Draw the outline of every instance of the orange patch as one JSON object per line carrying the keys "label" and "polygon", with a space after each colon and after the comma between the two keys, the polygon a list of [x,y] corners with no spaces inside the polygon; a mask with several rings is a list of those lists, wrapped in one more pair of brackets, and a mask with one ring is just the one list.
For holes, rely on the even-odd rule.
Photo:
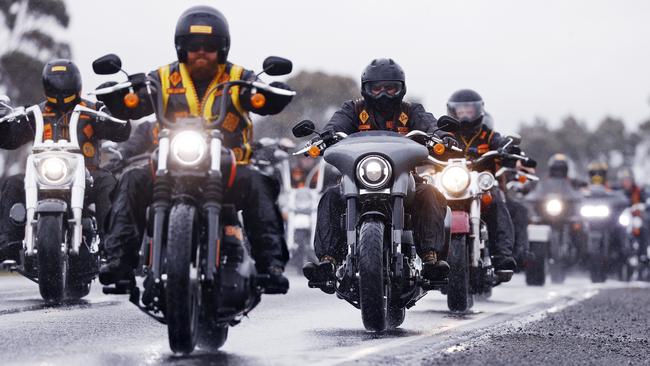
{"label": "orange patch", "polygon": [[170,94],[183,94],[186,92],[186,88],[167,88],[167,93]]}
{"label": "orange patch", "polygon": [[485,138],[487,135],[487,131],[483,131],[481,135],[481,139],[485,139]]}
{"label": "orange patch", "polygon": [[238,125],[240,120],[240,118],[233,113],[232,112],[228,112],[226,117],[222,125],[222,128],[230,132],[234,132]]}
{"label": "orange patch", "polygon": [[182,80],[182,77],[178,71],[175,71],[169,76],[169,80],[172,86],[176,87]]}
{"label": "orange patch", "polygon": [[239,240],[243,240],[243,236],[242,231],[240,227],[230,225],[226,225],[224,228],[225,234],[227,236],[232,236]]}
{"label": "orange patch", "polygon": [[158,141],[159,129],[157,125],[153,128],[152,132],[153,138],[153,142],[156,146],[158,143]]}
{"label": "orange patch", "polygon": [[370,124],[363,124],[359,125],[359,131],[371,130],[371,128],[372,128]]}
{"label": "orange patch", "polygon": [[408,127],[398,127],[397,129],[399,134],[403,134],[404,135],[408,133],[409,132],[410,132]]}
{"label": "orange patch", "polygon": [[46,124],[45,126],[44,124],[43,139],[44,140],[52,140],[53,138],[53,132],[52,125],[50,124]]}
{"label": "orange patch", "polygon": [[187,111],[179,111],[174,113],[174,117],[177,119],[186,118],[189,116],[189,112]]}
{"label": "orange patch", "polygon": [[490,150],[490,148],[488,144],[482,144],[478,146],[477,149],[479,155],[482,155],[486,153]]}
{"label": "orange patch", "polygon": [[369,115],[365,109],[359,114],[359,120],[360,118],[361,122],[365,124],[368,120],[369,119]]}
{"label": "orange patch", "polygon": [[46,112],[41,114],[43,115],[41,116],[46,117],[54,117],[57,115],[53,112]]}
{"label": "orange patch", "polygon": [[387,129],[388,129],[392,130],[393,128],[393,122],[391,121],[387,121],[386,124]]}
{"label": "orange patch", "polygon": [[80,114],[79,119],[82,120],[89,120],[93,117],[84,114]]}
{"label": "orange patch", "polygon": [[235,160],[237,161],[241,161],[243,158],[244,154],[242,149],[238,147],[236,147],[232,149],[233,153],[235,156]]}
{"label": "orange patch", "polygon": [[406,113],[402,112],[399,117],[399,120],[402,125],[406,125],[409,119],[408,115]]}
{"label": "orange patch", "polygon": [[87,138],[91,138],[92,137],[94,133],[94,129],[93,129],[92,125],[88,124],[83,128],[83,132],[84,134]]}
{"label": "orange patch", "polygon": [[85,156],[90,158],[93,157],[94,157],[96,150],[95,152],[95,147],[89,142],[85,142],[82,147],[82,151]]}

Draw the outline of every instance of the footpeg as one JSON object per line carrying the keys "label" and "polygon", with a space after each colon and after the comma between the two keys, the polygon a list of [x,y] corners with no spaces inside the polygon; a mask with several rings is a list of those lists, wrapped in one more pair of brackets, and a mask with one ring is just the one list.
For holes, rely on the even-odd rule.
{"label": "footpeg", "polygon": [[18,268],[17,262],[13,260],[5,260],[0,264],[0,268],[3,270],[13,272],[15,272]]}
{"label": "footpeg", "polygon": [[509,282],[512,278],[514,273],[514,271],[510,270],[500,270],[495,272],[498,282],[501,283]]}
{"label": "footpeg", "polygon": [[314,281],[309,281],[308,283],[308,287],[313,288],[318,288],[322,290],[324,292],[328,294],[333,294],[336,292],[336,288],[335,281],[331,280],[327,281],[318,282]]}
{"label": "footpeg", "polygon": [[105,286],[101,289],[103,293],[109,295],[122,295],[129,294],[135,286],[134,281],[130,280],[124,280],[118,281],[115,285],[109,286]]}

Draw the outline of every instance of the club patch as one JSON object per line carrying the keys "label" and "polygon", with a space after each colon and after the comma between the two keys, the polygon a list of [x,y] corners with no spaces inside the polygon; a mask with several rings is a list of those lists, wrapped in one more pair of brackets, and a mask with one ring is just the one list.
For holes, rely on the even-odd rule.
{"label": "club patch", "polygon": [[240,118],[233,113],[232,112],[228,112],[226,117],[223,123],[222,128],[229,132],[234,132],[238,125],[239,124]]}
{"label": "club patch", "polygon": [[406,125],[409,119],[408,115],[406,113],[402,112],[399,117],[399,120],[402,125]]}
{"label": "club patch", "polygon": [[95,147],[89,142],[87,142],[83,144],[82,149],[83,154],[87,157],[94,157],[95,153]]}
{"label": "club patch", "polygon": [[368,121],[369,117],[369,115],[365,109],[364,110],[363,109],[359,115],[359,117],[360,121],[364,124]]}
{"label": "club patch", "polygon": [[93,125],[87,124],[86,125],[83,129],[83,132],[86,137],[90,139],[93,135],[94,134],[94,130],[92,126]]}
{"label": "club patch", "polygon": [[182,76],[181,75],[178,71],[175,71],[169,76],[169,80],[172,86],[176,87],[182,80]]}

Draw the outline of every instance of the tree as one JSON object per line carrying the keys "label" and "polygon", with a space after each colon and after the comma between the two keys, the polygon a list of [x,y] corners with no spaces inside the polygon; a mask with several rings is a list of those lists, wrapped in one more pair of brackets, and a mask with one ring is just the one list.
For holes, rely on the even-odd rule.
{"label": "tree", "polygon": [[[11,97],[13,105],[25,105],[34,104],[43,99],[43,93],[41,79],[42,70],[46,62],[55,58],[71,58],[71,51],[69,45],[54,38],[52,34],[56,32],[58,28],[66,28],[69,23],[69,17],[63,0],[0,0],[0,94],[6,94]],[[28,147],[0,154],[0,175],[4,177],[22,171]]]}

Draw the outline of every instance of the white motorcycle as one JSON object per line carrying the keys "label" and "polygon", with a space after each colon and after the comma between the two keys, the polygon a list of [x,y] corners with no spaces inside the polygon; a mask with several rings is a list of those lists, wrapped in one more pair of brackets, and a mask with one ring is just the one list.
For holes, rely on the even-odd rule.
{"label": "white motorcycle", "polygon": [[46,300],[56,302],[65,299],[80,299],[89,293],[92,279],[97,275],[99,266],[99,240],[94,210],[94,205],[84,206],[86,184],[92,184],[92,179],[85,167],[84,157],[81,152],[77,137],[77,127],[81,114],[96,116],[98,121],[109,120],[119,123],[127,123],[105,113],[79,105],[74,108],[69,122],[70,140],[43,140],[44,123],[39,105],[35,105],[27,108],[10,108],[11,112],[0,120],[0,123],[26,123],[33,118],[35,126],[35,136],[31,153],[27,160],[25,178],[25,205],[17,204],[12,207],[10,216],[16,222],[25,224],[25,236],[21,253],[21,263],[12,268],[34,282],[38,282],[41,296]]}

